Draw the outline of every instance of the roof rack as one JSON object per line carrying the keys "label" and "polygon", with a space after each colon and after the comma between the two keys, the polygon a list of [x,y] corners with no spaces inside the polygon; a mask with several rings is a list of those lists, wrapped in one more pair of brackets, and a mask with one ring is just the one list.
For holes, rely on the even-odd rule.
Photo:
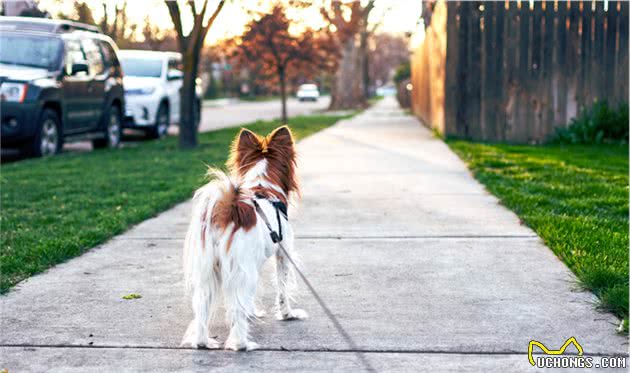
{"label": "roof rack", "polygon": [[54,31],[57,32],[61,32],[78,31],[76,30],[84,31],[88,31],[97,33],[101,32],[99,28],[95,26],[85,24],[71,21],[58,21],[58,24]]}
{"label": "roof rack", "polygon": [[18,30],[24,30],[57,33],[62,33],[76,31],[87,31],[89,32],[102,33],[98,27],[77,22],[62,20],[57,20],[29,17],[14,17],[0,16],[0,26],[9,27]]}

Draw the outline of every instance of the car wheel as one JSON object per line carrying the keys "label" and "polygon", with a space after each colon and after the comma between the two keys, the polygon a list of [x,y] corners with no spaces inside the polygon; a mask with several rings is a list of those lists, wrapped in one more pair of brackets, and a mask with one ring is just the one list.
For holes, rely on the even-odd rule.
{"label": "car wheel", "polygon": [[96,139],[92,141],[94,148],[115,148],[119,146],[121,141],[122,128],[121,123],[121,118],[120,109],[116,105],[111,106],[106,120],[107,120],[105,131],[105,138],[101,139]]}
{"label": "car wheel", "polygon": [[51,156],[60,152],[62,148],[62,137],[59,117],[55,111],[51,109],[45,109],[42,113],[39,120],[38,129],[32,141],[25,146],[24,151],[28,156],[42,157]]}
{"label": "car wheel", "polygon": [[170,123],[170,118],[168,108],[165,104],[160,104],[156,117],[156,122],[154,126],[147,131],[148,137],[154,139],[158,139],[166,136],[168,132],[168,128]]}

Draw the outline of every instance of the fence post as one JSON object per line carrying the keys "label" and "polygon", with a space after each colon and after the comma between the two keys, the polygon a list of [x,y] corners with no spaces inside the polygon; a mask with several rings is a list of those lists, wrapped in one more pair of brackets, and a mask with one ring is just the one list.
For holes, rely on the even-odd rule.
{"label": "fence post", "polygon": [[445,74],[444,121],[444,136],[459,135],[458,130],[459,117],[458,112],[463,109],[459,93],[462,87],[457,86],[460,82],[459,78],[462,71],[462,61],[466,58],[465,53],[460,53],[466,49],[461,47],[460,40],[463,33],[461,29],[461,21],[460,9],[461,2],[447,2],[447,42]]}

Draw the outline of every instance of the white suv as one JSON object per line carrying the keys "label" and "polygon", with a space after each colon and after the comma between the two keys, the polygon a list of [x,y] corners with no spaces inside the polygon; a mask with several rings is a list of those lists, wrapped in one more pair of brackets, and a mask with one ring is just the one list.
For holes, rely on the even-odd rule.
{"label": "white suv", "polygon": [[[124,75],[123,81],[125,92],[126,108],[124,128],[143,129],[150,138],[161,138],[167,134],[169,125],[173,123],[179,123],[180,115],[180,92],[183,83],[182,62],[181,54],[172,52],[161,52],[138,50],[121,50],[119,56]],[[195,121],[197,125],[200,119],[201,99],[200,87],[197,85],[197,98],[195,108]]]}
{"label": "white suv", "polygon": [[296,95],[299,101],[305,101],[309,100],[313,101],[317,101],[320,95],[317,85],[313,84],[303,84],[299,86],[299,87]]}

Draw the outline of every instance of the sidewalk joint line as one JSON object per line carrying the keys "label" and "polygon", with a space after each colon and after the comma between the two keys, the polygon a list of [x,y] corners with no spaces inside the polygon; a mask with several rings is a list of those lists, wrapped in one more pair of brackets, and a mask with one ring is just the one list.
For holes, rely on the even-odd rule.
{"label": "sidewalk joint line", "polygon": [[[317,353],[349,353],[394,354],[425,354],[462,355],[487,355],[491,356],[516,355],[520,355],[527,356],[527,352],[510,350],[504,351],[468,351],[429,349],[409,349],[405,350],[389,349],[337,349],[317,348],[311,349],[307,348],[301,349],[300,348],[292,349],[282,347],[278,348],[260,348],[252,352],[294,352]],[[0,348],[38,348],[53,349],[58,348],[81,349],[113,349],[146,350],[203,351],[209,351],[228,352],[221,348],[214,348],[212,349],[202,348],[163,346],[142,346],[126,345],[122,346],[110,345],[84,345],[62,344],[0,344]],[[597,352],[595,353],[585,353],[586,356],[601,357],[629,357],[629,353],[617,353]],[[562,355],[576,356],[579,354],[572,352],[567,352]],[[533,355],[545,355],[543,352],[534,351]]]}
{"label": "sidewalk joint line", "polygon": [[[534,234],[529,235],[394,235],[372,236],[344,236],[324,235],[320,236],[316,235],[299,235],[295,236],[295,239],[310,239],[315,240],[319,239],[324,240],[376,240],[399,239],[458,239],[462,238],[479,239],[524,239],[539,238]],[[182,241],[185,237],[115,237],[116,240],[145,240],[168,241]]]}
{"label": "sidewalk joint line", "polygon": [[508,239],[517,238],[515,239],[524,238],[538,238],[538,235],[394,235],[372,236],[319,236],[297,235],[295,239],[330,239],[345,240],[384,239],[433,239],[437,238],[452,239],[466,238],[477,239]]}

